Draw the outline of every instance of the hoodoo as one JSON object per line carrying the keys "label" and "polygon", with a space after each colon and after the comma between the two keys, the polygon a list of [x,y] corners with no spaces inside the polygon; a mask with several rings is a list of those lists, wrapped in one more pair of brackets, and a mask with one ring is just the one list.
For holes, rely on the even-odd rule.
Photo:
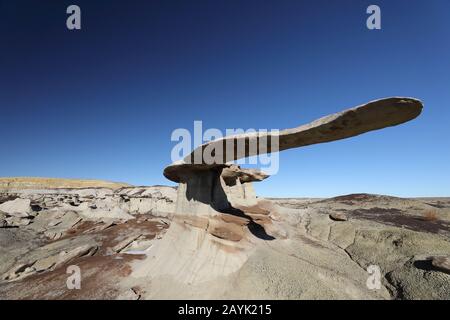
{"label": "hoodoo", "polygon": [[[256,134],[246,134],[230,136],[203,144],[181,161],[172,164],[165,168],[164,175],[170,180],[179,183],[174,219],[165,237],[152,248],[150,256],[139,264],[135,270],[135,276],[166,277],[181,284],[190,285],[204,283],[215,278],[227,275],[238,270],[246,260],[255,243],[286,237],[282,225],[273,218],[277,216],[276,208],[271,202],[257,198],[252,186],[252,182],[265,180],[268,176],[259,170],[242,168],[230,162],[246,157],[348,138],[367,132],[401,124],[415,118],[421,113],[423,106],[420,101],[412,98],[394,97],[375,101],[324,117],[296,128],[281,130],[275,138],[272,133]],[[202,161],[193,163],[194,154],[212,147],[218,151],[215,155],[216,162],[212,164]],[[267,141],[274,138],[279,139],[276,151],[267,146],[254,148],[249,147],[251,139]],[[229,144],[235,146],[241,143],[245,146],[242,152],[236,152],[237,148],[233,148],[233,152],[227,152]]]}

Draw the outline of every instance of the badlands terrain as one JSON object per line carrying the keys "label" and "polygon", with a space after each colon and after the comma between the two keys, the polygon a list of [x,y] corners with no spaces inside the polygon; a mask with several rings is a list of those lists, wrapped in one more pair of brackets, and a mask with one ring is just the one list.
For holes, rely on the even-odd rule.
{"label": "badlands terrain", "polygon": [[[450,299],[450,198],[425,198],[405,199],[381,195],[355,194],[326,199],[294,199],[257,198],[255,204],[205,220],[187,215],[173,215],[177,210],[177,188],[164,186],[140,187],[100,181],[29,178],[0,179],[0,299],[263,299]],[[74,265],[81,269],[81,289],[68,289],[66,282],[68,277],[67,268]],[[375,289],[367,286],[369,275],[367,268],[372,265],[380,266],[382,287]]]}

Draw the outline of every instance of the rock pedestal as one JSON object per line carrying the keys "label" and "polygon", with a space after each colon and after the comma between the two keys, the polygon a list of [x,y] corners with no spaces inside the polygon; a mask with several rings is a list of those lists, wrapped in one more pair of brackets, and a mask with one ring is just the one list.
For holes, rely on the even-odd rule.
{"label": "rock pedestal", "polygon": [[[168,276],[186,284],[207,281],[237,271],[247,259],[252,242],[274,238],[266,233],[263,225],[254,221],[253,217],[240,208],[254,208],[258,206],[258,201],[250,181],[259,180],[268,176],[258,171],[241,170],[238,166],[229,166],[212,168],[205,170],[186,172],[181,175],[178,190],[176,211],[171,226],[162,240],[151,249],[152,263],[147,262],[136,271],[138,275]],[[265,215],[270,212],[264,211]]]}

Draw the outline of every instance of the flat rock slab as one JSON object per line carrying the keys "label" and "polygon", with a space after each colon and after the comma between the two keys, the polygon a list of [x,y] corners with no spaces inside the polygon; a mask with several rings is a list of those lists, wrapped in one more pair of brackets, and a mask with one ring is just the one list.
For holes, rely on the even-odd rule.
{"label": "flat rock slab", "polygon": [[344,213],[340,212],[334,212],[330,214],[329,215],[330,219],[334,220],[335,221],[346,221],[348,220],[348,216]]}

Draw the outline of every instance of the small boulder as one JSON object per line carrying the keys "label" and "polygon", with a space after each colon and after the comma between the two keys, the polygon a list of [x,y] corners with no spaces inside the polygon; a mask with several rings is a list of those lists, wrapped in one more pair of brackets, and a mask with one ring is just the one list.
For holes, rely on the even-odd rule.
{"label": "small boulder", "polygon": [[431,260],[433,266],[439,270],[446,273],[450,274],[450,256],[439,256],[435,257],[432,257]]}
{"label": "small boulder", "polygon": [[334,220],[335,221],[347,221],[348,219],[347,215],[345,213],[339,212],[334,212],[329,214],[330,219]]}

